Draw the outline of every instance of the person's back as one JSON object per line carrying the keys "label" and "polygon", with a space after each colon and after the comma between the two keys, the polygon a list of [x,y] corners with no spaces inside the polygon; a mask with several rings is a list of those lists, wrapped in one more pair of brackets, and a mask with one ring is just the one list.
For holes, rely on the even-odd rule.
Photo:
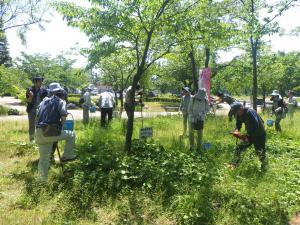
{"label": "person's back", "polygon": [[100,94],[99,103],[100,108],[113,108],[114,104],[114,98],[112,94],[112,93],[106,91]]}
{"label": "person's back", "polygon": [[74,151],[75,143],[75,133],[70,130],[62,130],[62,125],[66,119],[68,113],[66,107],[66,103],[63,99],[64,95],[63,90],[58,83],[53,83],[48,86],[52,97],[47,97],[40,103],[37,114],[37,120],[35,140],[39,147],[40,158],[39,161],[38,168],[42,181],[46,182],[48,178],[48,174],[50,154],[52,153],[53,145],[57,142],[61,140],[65,140],[64,150],[61,161],[66,161],[75,159],[76,156]]}

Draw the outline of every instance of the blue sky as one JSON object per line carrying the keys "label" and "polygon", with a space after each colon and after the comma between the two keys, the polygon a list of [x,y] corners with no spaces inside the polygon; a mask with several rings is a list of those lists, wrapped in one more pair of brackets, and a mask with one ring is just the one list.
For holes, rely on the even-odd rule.
{"label": "blue sky", "polygon": [[[90,47],[89,45],[87,37],[77,29],[72,28],[67,26],[66,22],[62,20],[61,16],[54,12],[52,16],[48,15],[48,19],[52,21],[44,25],[46,31],[41,31],[37,26],[33,26],[26,36],[27,38],[27,46],[22,45],[20,40],[17,35],[15,30],[8,30],[7,35],[10,49],[10,53],[13,58],[18,57],[22,51],[28,54],[42,53],[41,54],[47,53],[54,57],[62,52],[70,51],[73,48],[77,49]],[[300,51],[300,37],[282,36],[274,35],[276,36],[267,37],[271,42],[273,51],[283,51],[287,52],[292,51]],[[296,27],[300,27],[300,21],[299,17],[300,13],[300,7],[295,7],[286,12],[277,20],[283,29],[290,30]],[[77,60],[76,66],[80,67],[85,65],[87,61],[84,57],[77,54],[72,57]],[[228,61],[238,53],[239,52],[231,52],[222,54],[220,58],[221,61]],[[84,0],[78,0],[75,2],[84,4]]]}

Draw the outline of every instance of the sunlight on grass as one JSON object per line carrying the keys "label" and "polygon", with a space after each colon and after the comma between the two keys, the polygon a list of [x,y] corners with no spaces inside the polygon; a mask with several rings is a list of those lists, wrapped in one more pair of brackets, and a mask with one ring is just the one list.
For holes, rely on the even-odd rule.
{"label": "sunlight on grass", "polygon": [[[86,127],[80,122],[76,122],[77,148],[81,160],[66,165],[67,173],[63,173],[58,165],[51,166],[49,184],[42,187],[36,180],[38,153],[37,146],[28,143],[27,122],[1,122],[0,135],[0,198],[1,202],[0,215],[0,224],[61,224],[63,220],[76,224],[198,224],[206,220],[206,224],[263,224],[283,224],[299,210],[300,200],[299,184],[300,156],[300,113],[297,112],[293,127],[288,119],[282,121],[283,133],[276,133],[273,127],[267,127],[267,150],[269,158],[269,169],[265,175],[260,172],[260,163],[252,148],[245,152],[241,165],[234,171],[228,170],[227,165],[232,159],[235,140],[229,133],[235,126],[235,122],[229,122],[227,117],[209,117],[205,123],[203,140],[212,144],[211,150],[200,153],[189,151],[188,137],[182,137],[182,120],[181,116],[161,117],[144,120],[144,127],[153,127],[155,141],[147,144],[139,143],[135,153],[128,156],[122,151],[126,126],[125,120],[116,120],[106,129],[100,128],[98,119]],[[141,119],[135,120],[134,138],[139,138],[139,130],[142,126]],[[262,117],[267,120],[267,114]]]}

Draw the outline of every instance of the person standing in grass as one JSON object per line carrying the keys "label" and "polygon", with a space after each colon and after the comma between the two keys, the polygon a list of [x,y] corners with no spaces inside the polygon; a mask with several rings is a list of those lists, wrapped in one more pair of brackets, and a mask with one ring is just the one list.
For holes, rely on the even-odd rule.
{"label": "person standing in grass", "polygon": [[103,128],[106,124],[106,117],[108,117],[108,120],[107,125],[112,119],[112,117],[114,105],[115,103],[113,93],[109,91],[105,91],[100,94],[99,103],[100,110],[101,114],[101,125]]}
{"label": "person standing in grass", "polygon": [[282,130],[280,125],[280,121],[284,118],[285,118],[287,109],[285,103],[283,99],[277,90],[275,90],[271,93],[271,97],[270,100],[273,101],[272,111],[273,115],[274,113],[276,118],[275,123],[275,127],[276,131],[281,132]]}
{"label": "person standing in grass", "polygon": [[183,94],[180,105],[179,109],[182,113],[183,117],[183,136],[186,136],[187,132],[188,113],[188,108],[191,96],[191,92],[189,87],[184,87],[183,89],[182,87]]}
{"label": "person standing in grass", "polygon": [[[236,117],[236,127],[234,133],[233,131],[234,136],[242,140],[235,148],[235,153],[233,161],[229,167],[234,168],[241,162],[241,154],[249,147],[253,144],[256,152],[261,162],[261,169],[262,171],[266,170],[267,162],[265,146],[266,140],[266,134],[263,120],[254,109],[249,108],[245,108],[241,103],[236,102],[231,104],[231,108],[229,112],[230,115]],[[241,135],[241,129],[243,122],[245,125],[246,135]]]}
{"label": "person standing in grass", "polygon": [[[128,118],[130,112],[134,111],[135,110],[135,106],[137,103],[135,100],[133,106],[130,101],[130,94],[132,91],[132,86],[129,86],[126,91],[125,95],[124,108],[126,112]],[[136,87],[136,93],[134,93],[135,98],[136,96],[140,96],[140,103],[141,101],[141,100],[143,93],[140,89],[141,88],[139,82]]]}
{"label": "person standing in grass", "polygon": [[83,110],[83,122],[84,124],[88,124],[89,120],[89,110],[92,105],[91,96],[91,91],[92,89],[88,87],[85,92],[83,96],[83,102],[82,106]]}
{"label": "person standing in grass", "polygon": [[193,96],[191,98],[189,102],[188,109],[189,132],[189,135],[190,149],[194,149],[194,132],[196,129],[197,133],[197,150],[201,149],[203,134],[204,123],[205,117],[207,112],[209,112],[209,105],[205,88],[200,88],[197,93]]}
{"label": "person standing in grass", "polygon": [[294,113],[296,109],[298,104],[296,99],[294,95],[295,94],[294,91],[290,90],[289,89],[288,96],[288,112],[289,118],[291,123],[293,123],[293,121]]}
{"label": "person standing in grass", "polygon": [[36,112],[38,107],[40,103],[48,94],[47,90],[46,89],[42,87],[42,83],[43,79],[42,77],[34,77],[33,80],[33,86],[27,89],[26,94],[26,99],[27,105],[26,110],[28,114],[29,128],[28,132],[29,134],[29,141],[32,142],[34,141],[35,129],[35,124]]}
{"label": "person standing in grass", "polygon": [[49,85],[49,89],[51,96],[46,98],[41,102],[37,112],[37,120],[35,140],[39,147],[40,158],[38,165],[38,170],[42,181],[47,182],[48,178],[49,161],[53,146],[54,143],[61,140],[65,140],[66,142],[64,147],[64,151],[62,157],[62,162],[70,161],[75,159],[76,157],[74,150],[75,144],[75,133],[70,130],[62,130],[62,126],[64,123],[68,114],[66,107],[66,103],[63,99],[64,95],[64,91],[58,83],[53,83]]}

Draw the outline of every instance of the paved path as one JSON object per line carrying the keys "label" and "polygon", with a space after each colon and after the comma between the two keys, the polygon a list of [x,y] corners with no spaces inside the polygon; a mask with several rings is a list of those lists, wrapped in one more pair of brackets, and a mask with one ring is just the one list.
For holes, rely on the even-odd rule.
{"label": "paved path", "polygon": [[[27,120],[26,107],[23,105],[21,105],[20,100],[12,97],[0,97],[0,105],[3,105],[7,107],[16,109],[20,111],[21,115],[17,116],[0,116],[0,121],[12,121],[23,120]],[[163,116],[178,115],[178,112],[143,112],[143,117],[148,118],[150,117]],[[216,113],[218,115],[227,115],[230,108],[228,104],[221,104],[222,108],[217,110]],[[83,118],[82,114],[82,110],[78,109],[79,110],[68,110],[74,117],[75,120],[80,120]],[[98,111],[94,113],[89,114],[91,118],[100,118],[100,112]],[[141,117],[141,113],[139,112],[135,112],[135,118],[139,118]],[[127,116],[125,112],[122,113],[122,118],[127,118]]]}

